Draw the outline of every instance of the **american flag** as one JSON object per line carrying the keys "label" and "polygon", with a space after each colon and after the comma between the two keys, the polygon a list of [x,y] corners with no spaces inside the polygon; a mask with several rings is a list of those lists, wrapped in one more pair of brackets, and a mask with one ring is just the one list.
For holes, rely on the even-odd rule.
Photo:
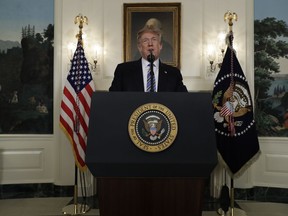
{"label": "american flag", "polygon": [[85,158],[87,139],[89,121],[90,109],[91,100],[92,94],[95,90],[95,86],[89,68],[81,41],[78,41],[77,48],[73,56],[71,67],[69,72],[67,78],[63,91],[63,97],[61,102],[60,121],[60,125],[72,145],[75,159],[75,162],[79,169],[83,170],[86,169]]}

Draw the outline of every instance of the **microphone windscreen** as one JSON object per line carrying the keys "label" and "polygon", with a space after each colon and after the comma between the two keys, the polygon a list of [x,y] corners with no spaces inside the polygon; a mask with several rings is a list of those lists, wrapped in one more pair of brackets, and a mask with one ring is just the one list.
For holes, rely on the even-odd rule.
{"label": "microphone windscreen", "polygon": [[155,57],[152,53],[151,51],[150,53],[147,57],[147,60],[152,63],[155,61]]}

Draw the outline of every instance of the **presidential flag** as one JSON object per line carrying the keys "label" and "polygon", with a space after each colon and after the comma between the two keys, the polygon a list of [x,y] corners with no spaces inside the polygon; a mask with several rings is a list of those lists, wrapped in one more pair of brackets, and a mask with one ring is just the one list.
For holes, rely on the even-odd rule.
{"label": "presidential flag", "polygon": [[85,158],[88,130],[91,100],[92,94],[95,90],[95,86],[89,68],[85,55],[81,40],[78,40],[77,48],[73,56],[71,63],[71,68],[68,74],[66,82],[63,91],[63,97],[61,102],[60,121],[60,125],[64,132],[67,136],[72,146],[76,165],[77,165],[80,170],[86,170]]}
{"label": "presidential flag", "polygon": [[214,117],[216,138],[219,160],[224,166],[232,177],[238,177],[257,159],[260,153],[258,138],[253,113],[253,104],[247,80],[243,72],[236,56],[236,52],[233,48],[233,34],[231,31],[228,37],[228,44],[221,68],[215,80],[212,96],[212,100],[214,109]]}

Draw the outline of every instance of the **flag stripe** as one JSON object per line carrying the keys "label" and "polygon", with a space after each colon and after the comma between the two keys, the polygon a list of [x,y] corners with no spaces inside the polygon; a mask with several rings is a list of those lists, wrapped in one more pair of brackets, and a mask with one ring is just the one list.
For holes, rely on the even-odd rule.
{"label": "flag stripe", "polygon": [[[73,136],[73,128],[71,128],[67,122],[61,117],[60,116],[60,120],[62,128],[68,137],[68,138],[72,145],[73,149],[73,151],[75,158],[77,158],[76,162],[82,166],[85,166],[85,162],[81,159],[83,156],[83,150],[79,149],[78,150],[77,144],[74,140],[76,139]],[[80,156],[81,154],[82,156]]]}
{"label": "flag stripe", "polygon": [[85,166],[85,162],[82,159],[84,155],[83,152],[83,150],[78,148],[77,143],[73,140],[78,140],[73,137],[73,128],[69,127],[69,125],[61,116],[61,120],[60,118],[62,128],[68,137],[70,142],[71,142],[73,149],[74,157],[77,158],[76,163],[82,166],[82,167]]}
{"label": "flag stripe", "polygon": [[[68,95],[70,99],[71,100],[63,100],[63,102],[61,106],[63,106],[63,108],[68,115],[71,121],[69,125],[75,125],[75,122],[73,113],[70,108],[71,106],[73,110],[75,105],[76,105],[75,100],[70,96],[72,96],[68,90]],[[81,134],[85,136],[87,136],[88,131],[88,127],[86,122],[89,121],[89,116],[85,115],[85,112],[80,114],[83,114],[79,116],[80,120],[80,122],[79,135],[78,134],[79,138]],[[80,145],[84,152],[86,148],[85,140],[84,142],[83,139],[84,138],[79,139],[76,135],[73,139],[73,134],[69,134],[72,138],[72,140],[79,140],[74,142],[76,142],[75,147],[78,145]],[[79,104],[80,108],[80,110],[83,110],[81,104]],[[84,120],[83,115],[87,116],[86,119],[86,121]],[[68,102],[69,105],[65,104],[64,101],[67,102]],[[72,129],[73,132],[73,126],[71,129]],[[66,85],[70,86],[69,84]],[[72,99],[72,104],[71,102]]]}

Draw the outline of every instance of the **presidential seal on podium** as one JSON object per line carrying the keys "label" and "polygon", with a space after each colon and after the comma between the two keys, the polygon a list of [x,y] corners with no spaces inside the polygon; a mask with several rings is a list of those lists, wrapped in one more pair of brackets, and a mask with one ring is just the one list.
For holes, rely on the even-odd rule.
{"label": "presidential seal on podium", "polygon": [[177,135],[178,129],[177,119],[171,110],[165,106],[161,104],[157,103],[149,103],[141,106],[136,109],[132,114],[129,120],[128,125],[128,129],[129,135],[133,143],[139,148],[144,151],[149,152],[158,152],[162,151],[166,149],[172,145]]}

